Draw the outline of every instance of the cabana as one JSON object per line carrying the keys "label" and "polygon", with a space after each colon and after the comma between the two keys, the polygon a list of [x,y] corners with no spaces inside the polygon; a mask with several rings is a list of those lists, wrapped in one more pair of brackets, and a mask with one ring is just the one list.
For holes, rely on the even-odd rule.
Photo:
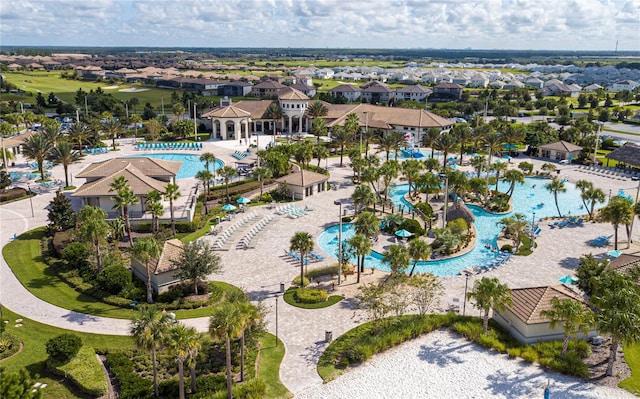
{"label": "cabana", "polygon": [[622,164],[623,168],[629,167],[636,170],[640,169],[640,145],[635,144],[631,143],[626,143],[621,147],[614,150],[605,156],[607,159],[607,167],[609,163],[609,159],[612,159]]}

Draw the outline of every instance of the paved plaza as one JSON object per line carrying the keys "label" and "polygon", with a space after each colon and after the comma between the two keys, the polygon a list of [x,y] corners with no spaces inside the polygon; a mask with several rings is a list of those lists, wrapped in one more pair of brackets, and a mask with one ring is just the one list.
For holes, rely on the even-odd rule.
{"label": "paved plaza", "polygon": [[[279,292],[280,281],[289,287],[293,278],[299,274],[299,264],[285,255],[291,236],[298,231],[306,231],[316,239],[321,231],[337,222],[339,212],[334,200],[347,200],[353,192],[352,173],[347,157],[343,167],[339,167],[339,158],[332,158],[327,161],[332,183],[339,183],[340,188],[317,194],[295,205],[314,208],[303,217],[293,219],[275,214],[274,210],[267,207],[251,207],[259,216],[274,215],[274,219],[265,228],[264,233],[254,240],[255,248],[237,250],[234,244],[230,250],[217,252],[222,258],[223,272],[210,278],[231,283],[245,290],[254,301],[263,301],[268,311],[266,322],[270,332],[275,333],[275,294]],[[354,276],[350,276],[344,284],[336,288],[336,293],[344,293],[349,298],[331,307],[314,310],[301,309],[287,305],[282,299],[278,300],[278,336],[285,343],[286,353],[279,372],[282,382],[295,394],[321,384],[316,368],[318,358],[326,346],[325,331],[332,331],[335,338],[362,322],[360,316],[353,307],[352,296],[356,290]],[[585,222],[583,226],[552,230],[544,223],[540,223],[542,231],[537,240],[538,247],[530,257],[516,257],[495,270],[468,279],[469,287],[478,278],[485,276],[498,278],[512,288],[557,284],[560,277],[573,272],[580,256],[590,253],[602,255],[611,248],[594,248],[588,245],[588,241],[600,235],[613,235],[612,225]],[[20,284],[2,259],[0,263],[0,301],[3,305],[24,316],[40,322],[71,330],[95,333],[128,335],[129,321],[105,318],[77,313],[48,304],[34,297]],[[45,208],[54,195],[53,189],[43,189],[32,200],[34,216],[31,216],[30,199],[0,206],[1,240],[3,246],[15,235],[46,224],[47,212]],[[580,179],[588,179],[608,194],[610,189],[614,196],[620,188],[635,198],[638,182],[588,174],[572,165],[559,165],[560,177],[574,183]],[[465,276],[441,277],[446,292],[442,301],[442,308],[454,298],[464,298]],[[208,151],[227,162],[233,162],[230,153],[243,148],[234,143],[206,142],[204,150],[190,153],[197,154]],[[137,153],[131,144],[124,144],[119,152],[89,156],[70,168],[74,175],[93,161]],[[208,329],[208,317],[183,321],[203,331]],[[639,248],[635,243],[627,251],[625,233],[620,229],[620,248],[627,253],[638,252]],[[513,166],[524,160],[533,162],[538,170],[543,161],[521,157],[513,159]],[[64,180],[62,165],[52,168],[54,178]],[[327,260],[310,265],[326,265],[336,262],[329,254],[324,254]],[[181,188],[196,184],[192,178],[179,181]],[[478,311],[467,303],[466,314],[479,315]],[[633,241],[640,242],[640,228],[634,228]],[[18,158],[18,167],[26,166],[25,160]],[[235,221],[222,222],[223,230]],[[347,215],[353,213],[353,208],[346,204]],[[202,239],[213,241],[216,236],[208,235]],[[375,272],[375,278],[383,272]]]}

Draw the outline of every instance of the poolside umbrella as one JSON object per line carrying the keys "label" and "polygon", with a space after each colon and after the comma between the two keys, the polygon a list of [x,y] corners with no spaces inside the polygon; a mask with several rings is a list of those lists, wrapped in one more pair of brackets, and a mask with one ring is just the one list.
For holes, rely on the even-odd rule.
{"label": "poolside umbrella", "polygon": [[608,251],[607,254],[608,255],[614,258],[620,257],[619,256],[623,253],[619,250],[610,250],[612,251]]}
{"label": "poolside umbrella", "polygon": [[410,237],[414,234],[404,229],[402,229],[395,232],[396,237],[397,236],[405,238]]}
{"label": "poolside umbrella", "polygon": [[453,169],[457,169],[460,167],[456,164],[453,164],[449,166],[449,168]]}
{"label": "poolside umbrella", "polygon": [[498,158],[497,157],[494,161],[494,163],[503,163],[504,161],[502,159]]}
{"label": "poolside umbrella", "polygon": [[225,211],[230,211],[238,209],[235,206],[231,204],[225,204],[221,209]]}
{"label": "poolside umbrella", "polygon": [[447,158],[448,163],[449,162],[453,162],[457,160],[457,158],[455,157],[451,157]]}
{"label": "poolside umbrella", "polygon": [[479,154],[474,152],[475,153],[470,154],[471,157],[474,158],[479,156]]}
{"label": "poolside umbrella", "polygon": [[517,149],[518,147],[517,145],[513,144],[504,144],[504,148],[508,150],[513,149]]}
{"label": "poolside umbrella", "polygon": [[248,198],[244,197],[240,197],[237,201],[238,204],[247,204],[251,202],[252,201]]}
{"label": "poolside umbrella", "polygon": [[562,277],[559,280],[562,284],[571,285],[577,284],[579,280],[579,279],[573,276],[570,275],[566,275]]}

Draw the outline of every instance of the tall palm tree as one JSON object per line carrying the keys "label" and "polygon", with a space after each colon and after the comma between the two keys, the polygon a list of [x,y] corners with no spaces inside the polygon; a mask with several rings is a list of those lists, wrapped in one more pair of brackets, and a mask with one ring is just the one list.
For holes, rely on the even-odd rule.
{"label": "tall palm tree", "polygon": [[128,185],[127,186],[117,191],[116,196],[112,197],[114,204],[113,209],[121,210],[122,215],[126,226],[129,243],[131,245],[133,245],[130,220],[129,207],[139,202],[139,199],[134,193]]}
{"label": "tall palm tree", "polygon": [[488,160],[488,164],[491,164],[492,159],[493,155],[499,150],[501,145],[503,141],[502,137],[499,133],[495,132],[491,132],[484,136],[483,142],[487,145],[487,150],[489,153]]}
{"label": "tall palm tree", "polygon": [[452,135],[460,147],[460,164],[462,164],[463,159],[463,155],[466,144],[470,141],[472,136],[471,131],[467,123],[460,123],[455,125],[451,130]]}
{"label": "tall palm tree", "polygon": [[41,179],[45,179],[44,168],[44,160],[46,159],[53,147],[52,143],[48,141],[45,137],[38,133],[34,133],[23,142],[22,147],[22,153],[27,159],[34,160],[38,165],[38,169],[40,173]]}
{"label": "tall palm tree", "polygon": [[175,222],[174,211],[174,207],[173,205],[175,200],[177,200],[180,196],[179,185],[172,183],[168,183],[165,189],[164,195],[165,199],[169,200],[171,225],[173,236],[175,237],[176,233]]}
{"label": "tall palm tree", "polygon": [[495,179],[496,181],[495,190],[497,193],[500,179],[500,175],[502,171],[505,171],[508,167],[508,165],[502,162],[497,162],[490,166],[491,170],[495,171]]}
{"label": "tall palm tree", "polygon": [[439,137],[441,133],[440,129],[433,127],[428,129],[425,133],[422,138],[422,146],[431,148],[431,158],[435,157],[434,156],[435,148],[435,142]]}
{"label": "tall palm tree", "polygon": [[550,321],[550,328],[553,329],[560,323],[562,323],[564,333],[561,357],[565,358],[570,337],[572,336],[576,337],[578,332],[587,335],[594,322],[594,313],[582,303],[576,300],[568,299],[561,299],[555,297],[551,299],[551,307],[547,310],[540,311],[540,316],[546,318]]}
{"label": "tall palm tree", "polygon": [[112,138],[112,145],[114,152],[116,149],[116,145],[115,141],[118,136],[122,133],[123,127],[120,121],[113,118],[109,118],[106,122],[103,127],[105,133]]}
{"label": "tall palm tree", "polygon": [[215,164],[217,160],[216,156],[212,153],[208,152],[206,152],[201,155],[199,159],[201,162],[205,162],[205,167],[207,171],[213,173],[215,173],[215,168],[213,172],[210,169],[210,165],[215,165]]}
{"label": "tall palm tree", "polygon": [[475,307],[485,312],[482,316],[483,324],[483,334],[487,333],[488,329],[489,313],[491,309],[498,310],[504,310],[506,306],[512,304],[511,291],[506,284],[501,284],[498,278],[492,278],[484,277],[481,279],[475,281],[473,288],[467,295],[467,299],[475,299]]}
{"label": "tall palm tree", "polygon": [[91,206],[84,206],[78,213],[78,220],[79,224],[78,235],[83,238],[84,241],[88,241],[92,243],[94,247],[97,265],[97,270],[96,274],[99,274],[102,269],[102,261],[100,244],[103,243],[109,231],[109,227],[106,221],[107,213],[100,208]]}
{"label": "tall palm tree", "polygon": [[594,215],[594,211],[596,203],[603,203],[607,200],[605,194],[600,188],[595,188],[592,182],[585,180],[580,180],[576,182],[576,187],[580,190],[581,194],[581,198],[583,202],[584,207],[588,210],[589,218],[592,219]]}
{"label": "tall palm tree", "polygon": [[178,366],[179,380],[179,399],[185,399],[184,374],[184,364],[189,358],[193,359],[192,363],[195,367],[195,359],[190,355],[194,352],[197,352],[201,345],[200,336],[194,327],[188,327],[181,323],[177,323],[170,327],[165,338],[165,347],[169,353],[175,357]]}
{"label": "tall palm tree", "polygon": [[340,167],[344,166],[343,165],[343,161],[344,149],[351,141],[351,137],[347,131],[344,127],[338,127],[336,132],[332,136],[333,143],[340,148]]}
{"label": "tall palm tree", "polygon": [[138,238],[130,248],[132,257],[144,263],[146,272],[146,291],[147,297],[146,299],[149,304],[153,303],[153,299],[151,283],[151,271],[150,264],[151,260],[159,258],[161,251],[161,246],[155,238],[151,237],[146,237],[144,238]]}
{"label": "tall palm tree", "polygon": [[356,210],[356,214],[358,214],[364,209],[376,203],[376,196],[369,185],[363,184],[359,184],[355,189],[351,197],[354,203]]}
{"label": "tall palm tree", "polygon": [[431,247],[424,241],[418,238],[415,238],[409,242],[408,251],[410,256],[413,261],[413,265],[409,275],[412,276],[415,270],[416,265],[420,261],[424,261],[428,260],[431,255]]}
{"label": "tall palm tree", "polygon": [[313,241],[312,237],[309,233],[300,231],[295,233],[290,240],[290,250],[298,252],[300,256],[300,286],[303,287],[304,285],[304,266],[307,260],[307,256],[312,249],[313,251]]}
{"label": "tall palm tree", "polygon": [[627,226],[627,235],[631,234],[629,227],[633,219],[633,205],[631,201],[625,197],[618,196],[614,196],[605,207],[601,209],[601,214],[604,221],[611,223],[614,229],[614,249],[618,250],[618,229],[621,224]]}
{"label": "tall palm tree", "polygon": [[347,241],[349,246],[354,252],[357,258],[357,283],[360,283],[360,275],[364,270],[364,262],[365,256],[371,252],[372,246],[371,242],[365,235],[361,234],[356,234]]}
{"label": "tall palm tree", "polygon": [[185,106],[181,103],[177,103],[172,106],[172,110],[173,116],[174,114],[179,121],[180,119],[181,121],[182,117],[186,111]]}
{"label": "tall palm tree", "polygon": [[512,147],[522,142],[526,135],[526,131],[524,125],[507,124],[502,134],[502,139],[506,142],[509,154],[511,154]]}
{"label": "tall palm tree", "polygon": [[443,154],[443,166],[442,164],[443,171],[446,167],[446,165],[449,152],[450,153],[455,149],[458,144],[454,136],[450,133],[443,133],[434,143],[435,148]]}
{"label": "tall palm tree", "polygon": [[373,212],[366,211],[359,213],[354,223],[354,227],[356,234],[361,234],[365,236],[369,239],[375,239],[379,233],[380,229],[380,223],[378,219]]}
{"label": "tall palm tree", "polygon": [[253,169],[252,174],[255,178],[257,178],[260,183],[260,198],[262,198],[263,194],[264,180],[269,178],[272,177],[272,173],[271,169],[264,167],[257,167]]}
{"label": "tall palm tree", "polygon": [[383,263],[389,264],[392,274],[401,274],[405,272],[407,268],[411,261],[411,256],[410,256],[408,248],[398,245],[390,245],[387,250],[383,251]]}
{"label": "tall palm tree", "polygon": [[232,399],[231,354],[231,341],[240,338],[243,330],[243,318],[237,303],[225,302],[220,305],[215,307],[210,318],[209,332],[214,342],[225,342],[226,362],[227,395],[228,399]]}
{"label": "tall palm tree", "polygon": [[151,190],[145,197],[145,203],[147,211],[151,213],[152,219],[152,231],[155,233],[158,229],[158,218],[164,214],[164,208],[162,204],[162,194],[155,190]]}
{"label": "tall palm tree", "polygon": [[208,208],[207,203],[210,190],[210,182],[213,177],[210,171],[206,170],[201,170],[197,172],[195,177],[203,184],[204,190],[204,200],[203,198],[204,203],[205,213],[208,214]]}
{"label": "tall palm tree", "polygon": [[400,169],[400,165],[396,160],[391,160],[384,163],[378,170],[379,174],[383,181],[384,185],[384,197],[386,202],[388,195],[388,189],[390,186],[393,179],[397,178],[399,174]]}
{"label": "tall palm tree", "polygon": [[328,130],[325,122],[324,119],[315,119],[312,124],[311,131],[311,132],[316,138],[317,139],[316,144],[320,146],[320,137],[326,136]]}
{"label": "tall palm tree", "polygon": [[225,187],[226,199],[228,203],[230,199],[228,188],[230,180],[234,177],[237,176],[237,172],[235,168],[226,165],[221,169],[219,170],[219,174],[223,179],[224,177]]}
{"label": "tall palm tree", "polygon": [[273,127],[272,128],[272,134],[274,137],[274,141],[275,143],[276,127],[276,122],[281,121],[285,114],[284,113],[277,102],[273,102],[275,103],[270,104],[265,113],[266,118],[271,119]]}
{"label": "tall palm tree", "polygon": [[484,156],[475,156],[477,157],[472,158],[470,162],[471,166],[475,169],[477,178],[480,178],[481,172],[487,170],[487,158]]}
{"label": "tall palm tree", "polygon": [[157,359],[157,352],[162,347],[169,325],[170,320],[168,316],[160,312],[153,306],[141,306],[131,322],[130,334],[132,335],[135,346],[139,349],[152,354],[152,359],[154,396],[159,397],[158,384]]}
{"label": "tall palm tree", "polygon": [[[401,168],[404,175],[407,180],[408,186],[409,188],[408,195],[411,199],[412,195],[412,188],[416,189],[415,185],[416,181],[419,177],[423,169],[424,163],[416,159],[410,159],[405,161],[401,164]],[[416,191],[418,191],[414,189],[414,196]]]}
{"label": "tall palm tree", "polygon": [[[307,118],[312,119],[312,125],[318,118],[322,118],[328,114],[328,109],[324,103],[316,100],[308,104],[306,111]],[[319,135],[318,138],[318,144],[319,142]]]}
{"label": "tall palm tree", "polygon": [[83,144],[90,136],[89,128],[88,125],[82,122],[75,122],[69,129],[69,135],[73,140],[77,142],[79,150],[82,150]]}
{"label": "tall palm tree", "polygon": [[389,162],[390,153],[394,150],[394,156],[397,161],[397,152],[400,147],[401,143],[399,142],[397,137],[392,133],[382,136],[378,141],[378,152],[385,152],[385,160]]}
{"label": "tall palm tree", "polygon": [[504,174],[504,180],[510,183],[508,191],[507,190],[508,200],[510,200],[513,194],[515,187],[516,183],[524,184],[525,180],[525,177],[523,172],[519,170],[513,169],[509,169]]}
{"label": "tall palm tree", "polygon": [[241,317],[241,324],[242,330],[240,338],[240,381],[245,381],[245,340],[246,332],[259,325],[262,318],[262,315],[257,307],[251,304],[247,298],[242,298],[237,304]]}
{"label": "tall palm tree", "polygon": [[70,144],[66,141],[58,141],[54,148],[52,150],[49,155],[50,160],[54,162],[62,164],[63,166],[65,177],[65,186],[68,187],[69,185],[69,176],[68,169],[70,165],[79,161],[82,156],[80,152],[73,150]]}
{"label": "tall palm tree", "polygon": [[51,144],[55,146],[60,138],[62,137],[62,132],[60,126],[57,122],[53,124],[48,124],[43,127],[41,133]]}
{"label": "tall palm tree", "polygon": [[554,199],[555,203],[558,213],[559,217],[562,217],[561,212],[559,208],[558,201],[558,193],[562,193],[566,192],[566,188],[564,182],[557,178],[553,178],[551,182],[545,184],[545,188],[554,195]]}
{"label": "tall palm tree", "polygon": [[326,159],[330,156],[329,151],[326,146],[322,145],[317,145],[313,147],[313,157],[318,159],[317,160],[317,167],[320,168],[320,163],[322,159]]}

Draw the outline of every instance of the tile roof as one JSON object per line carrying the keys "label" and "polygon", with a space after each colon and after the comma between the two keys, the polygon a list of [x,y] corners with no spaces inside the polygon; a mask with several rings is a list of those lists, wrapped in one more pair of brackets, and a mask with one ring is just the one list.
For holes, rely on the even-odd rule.
{"label": "tile roof", "polygon": [[234,104],[236,108],[238,108],[250,113],[253,120],[254,119],[268,119],[267,115],[267,111],[270,105],[278,102],[274,100],[260,100],[256,101],[248,100],[246,101],[241,101]]}
{"label": "tile roof", "polygon": [[301,171],[303,172],[295,172],[285,176],[276,179],[277,182],[295,186],[302,186],[302,173],[304,173],[304,181],[305,187],[307,187],[323,181],[328,181],[329,177],[323,174],[318,173],[306,170]]}
{"label": "tile roof", "polygon": [[116,196],[115,192],[111,191],[111,185],[117,177],[125,177],[133,193],[138,196],[145,195],[153,190],[160,192],[164,192],[167,183],[145,175],[142,171],[131,165],[127,165],[124,169],[117,171],[110,175],[101,178],[97,180],[85,183],[70,196],[75,197]]}
{"label": "tile roof", "polygon": [[281,100],[297,100],[306,101],[310,100],[309,97],[300,91],[290,87],[286,87],[278,91],[278,98]]}
{"label": "tile roof", "polygon": [[544,150],[548,150],[563,151],[570,152],[581,151],[582,147],[566,141],[561,140],[556,142],[543,145],[538,148]]}
{"label": "tile roof", "polygon": [[[429,112],[422,109],[412,109],[392,107],[385,107],[366,104],[340,106],[332,105],[328,106],[329,113],[325,118],[330,120],[334,108],[343,112],[333,120],[327,123],[328,128],[338,125],[343,125],[348,114],[352,112],[357,114],[361,125],[364,126],[367,119],[369,128],[391,129],[395,126],[408,126],[424,128],[429,128],[433,127],[442,128],[449,127],[453,125],[451,121]],[[367,111],[367,116],[364,115]]]}
{"label": "tile roof", "polygon": [[512,289],[511,293],[513,305],[505,307],[509,310],[517,317],[525,323],[530,324],[547,323],[549,320],[540,316],[541,311],[548,310],[551,308],[551,299],[556,297],[560,299],[570,299],[579,301],[586,306],[586,302],[576,293],[563,285],[557,285],[555,286],[548,286]]}
{"label": "tile roof", "polygon": [[612,270],[619,271],[617,272],[624,273],[629,271],[636,266],[640,267],[640,256],[633,255],[627,254],[623,254],[618,257],[612,260],[607,267]]}
{"label": "tile roof", "polygon": [[75,176],[79,178],[99,178],[112,175],[116,172],[125,169],[129,164],[137,169],[143,174],[150,177],[161,177],[170,178],[176,176],[183,162],[169,161],[159,159],[143,157],[138,158],[114,158],[92,164]]}
{"label": "tile roof", "polygon": [[339,85],[329,90],[329,92],[341,93],[342,92],[361,92],[361,89],[349,84],[342,84],[344,85]]}
{"label": "tile roof", "polygon": [[235,105],[228,105],[230,106],[216,108],[202,115],[203,118],[244,118],[251,117],[251,113],[244,110],[240,108]]}
{"label": "tile roof", "polygon": [[257,84],[253,86],[253,88],[258,89],[281,89],[286,87],[288,87],[276,81],[268,80]]}
{"label": "tile roof", "polygon": [[183,243],[177,239],[170,239],[165,242],[159,259],[155,262],[152,261],[150,264],[152,272],[157,275],[163,273],[180,269],[176,267],[173,261],[177,261],[183,252],[184,248]]}

